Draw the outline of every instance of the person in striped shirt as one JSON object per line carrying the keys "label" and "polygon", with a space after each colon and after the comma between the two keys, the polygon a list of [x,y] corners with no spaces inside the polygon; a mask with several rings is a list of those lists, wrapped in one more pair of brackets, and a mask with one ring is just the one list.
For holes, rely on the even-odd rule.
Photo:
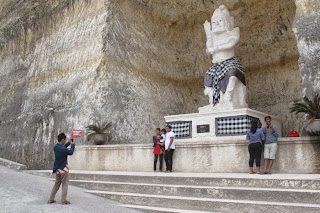
{"label": "person in striped shirt", "polygon": [[[75,147],[75,141],[74,143],[72,138],[70,142],[66,142],[66,134],[62,133],[58,135],[58,142],[54,147],[55,159],[53,167],[53,173],[56,173],[56,178],[55,183],[51,192],[50,199],[49,197],[48,203],[54,203],[55,201],[54,199],[56,194],[59,189],[61,184],[62,184],[62,192],[61,203],[64,204],[70,204],[70,201],[67,201],[66,197],[67,197],[68,186],[69,182],[69,171],[67,159],[67,156],[73,154]],[[71,149],[68,149],[68,147],[71,143]]]}

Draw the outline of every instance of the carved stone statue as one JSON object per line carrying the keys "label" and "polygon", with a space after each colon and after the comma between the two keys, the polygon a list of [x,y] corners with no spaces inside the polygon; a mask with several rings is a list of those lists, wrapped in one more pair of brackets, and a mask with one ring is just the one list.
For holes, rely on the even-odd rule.
{"label": "carved stone statue", "polygon": [[206,45],[206,49],[208,53],[212,54],[212,64],[204,77],[203,83],[205,87],[204,94],[209,96],[209,105],[199,108],[199,112],[205,112],[225,110],[230,110],[238,108],[247,108],[246,99],[245,75],[240,62],[235,56],[234,49],[240,38],[240,31],[238,27],[234,29],[234,19],[230,15],[228,9],[223,5],[214,11],[211,20],[211,24],[207,21],[204,23],[204,27],[207,39]]}

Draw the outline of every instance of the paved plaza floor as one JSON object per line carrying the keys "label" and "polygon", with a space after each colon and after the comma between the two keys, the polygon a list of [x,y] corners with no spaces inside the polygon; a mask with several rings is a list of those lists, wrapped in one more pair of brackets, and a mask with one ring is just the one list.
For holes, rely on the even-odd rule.
{"label": "paved plaza floor", "polygon": [[[59,211],[66,212],[94,212],[106,212],[110,213],[115,212],[139,212],[132,209],[124,208],[131,206],[122,204],[100,197],[87,193],[87,189],[80,188],[69,184],[68,197],[72,205],[60,205],[61,193],[61,188],[56,197],[56,203],[52,204],[46,204],[54,182],[51,170],[28,170],[20,172],[16,170],[8,168],[4,166],[0,166],[0,212],[8,213],[27,212],[37,213],[38,212],[55,212]],[[116,192],[112,191],[112,184],[119,184],[119,188],[122,183],[138,187],[144,185],[152,188],[153,183],[149,183],[150,178],[167,179],[173,178],[177,181],[187,181],[186,185],[181,185],[185,182],[179,182],[179,187],[202,187],[197,185],[203,181],[196,178],[208,178],[226,179],[224,181],[234,180],[235,182],[239,182],[240,186],[233,187],[230,181],[230,187],[222,187],[212,186],[217,189],[225,188],[224,190],[236,189],[247,190],[248,184],[246,180],[252,180],[256,181],[261,180],[267,183],[274,183],[267,180],[275,181],[277,189],[272,188],[271,192],[275,190],[284,193],[289,190],[288,194],[289,198],[292,194],[306,193],[310,190],[310,193],[318,192],[318,180],[320,180],[320,174],[282,174],[262,175],[243,173],[177,173],[143,172],[113,171],[96,171],[71,170],[69,175],[77,180],[95,181],[101,184],[109,184],[111,188],[104,193],[123,194],[129,198],[124,199],[134,199],[135,196],[145,200],[145,196],[150,197],[147,192],[143,196],[137,192],[128,190]],[[105,181],[100,181],[89,177],[100,177],[109,176],[113,180]],[[141,209],[150,208],[160,210],[155,206],[147,206],[152,201],[147,201],[146,205],[141,207]],[[178,207],[170,212],[188,212],[179,210],[190,208]],[[177,182],[173,181],[170,186],[172,190],[176,190]],[[297,205],[296,201],[282,201],[288,203],[293,206]],[[197,182],[191,185],[187,184],[188,181],[194,181],[195,177]],[[175,199],[186,199],[182,196],[174,195]],[[290,189],[290,186],[298,185],[298,189]],[[248,200],[242,200],[238,198],[239,202],[248,203]],[[318,207],[318,202],[309,204]],[[264,190],[263,188],[250,189],[253,190]],[[303,206],[310,205],[304,203],[298,203]],[[271,191],[267,187],[264,191]],[[276,205],[282,205],[280,201]],[[170,210],[161,209],[166,212]],[[197,198],[191,196],[193,200]],[[230,200],[228,202],[232,203],[234,201]],[[260,200],[253,202],[263,202]],[[308,180],[315,181],[310,183]],[[101,188],[92,190],[100,190]],[[138,205],[143,205],[139,202]],[[305,184],[306,189],[303,188]],[[200,199],[206,199],[205,197]]]}
{"label": "paved plaza floor", "polygon": [[106,212],[110,213],[114,212],[125,213],[139,212],[131,209],[120,207],[118,203],[107,199],[86,193],[84,189],[70,185],[69,184],[68,199],[72,203],[69,205],[60,205],[61,191],[61,187],[56,196],[56,203],[50,204],[46,204],[54,182],[47,178],[37,176],[17,171],[0,165],[0,213],[21,213],[19,212],[27,213],[34,213],[61,212],[65,213],[72,212],[82,213],[83,212],[98,213]]}

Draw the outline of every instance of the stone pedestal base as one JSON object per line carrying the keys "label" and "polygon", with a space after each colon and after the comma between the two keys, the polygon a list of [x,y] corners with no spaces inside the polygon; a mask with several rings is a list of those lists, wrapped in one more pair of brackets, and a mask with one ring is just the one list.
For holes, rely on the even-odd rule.
{"label": "stone pedestal base", "polygon": [[[247,108],[240,109],[236,109],[231,111],[218,111],[202,113],[187,114],[177,115],[165,116],[166,123],[172,125],[172,130],[176,135],[176,141],[182,139],[187,142],[207,141],[222,140],[241,140],[246,138],[246,133],[250,126],[250,122],[252,118],[259,118],[264,127],[264,119],[268,114]],[[281,135],[281,120],[271,115],[272,119],[272,124],[278,126],[280,137]]]}

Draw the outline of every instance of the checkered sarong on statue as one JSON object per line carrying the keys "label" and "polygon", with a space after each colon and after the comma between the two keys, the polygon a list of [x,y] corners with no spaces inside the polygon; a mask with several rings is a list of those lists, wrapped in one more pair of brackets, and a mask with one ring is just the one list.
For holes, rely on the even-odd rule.
{"label": "checkered sarong on statue", "polygon": [[206,73],[206,75],[211,76],[213,79],[212,88],[213,86],[213,103],[218,103],[220,99],[220,89],[219,82],[224,78],[226,74],[229,70],[234,69],[238,70],[241,74],[245,75],[240,62],[238,58],[234,57],[231,58],[226,60],[220,63],[212,63],[211,66]]}

